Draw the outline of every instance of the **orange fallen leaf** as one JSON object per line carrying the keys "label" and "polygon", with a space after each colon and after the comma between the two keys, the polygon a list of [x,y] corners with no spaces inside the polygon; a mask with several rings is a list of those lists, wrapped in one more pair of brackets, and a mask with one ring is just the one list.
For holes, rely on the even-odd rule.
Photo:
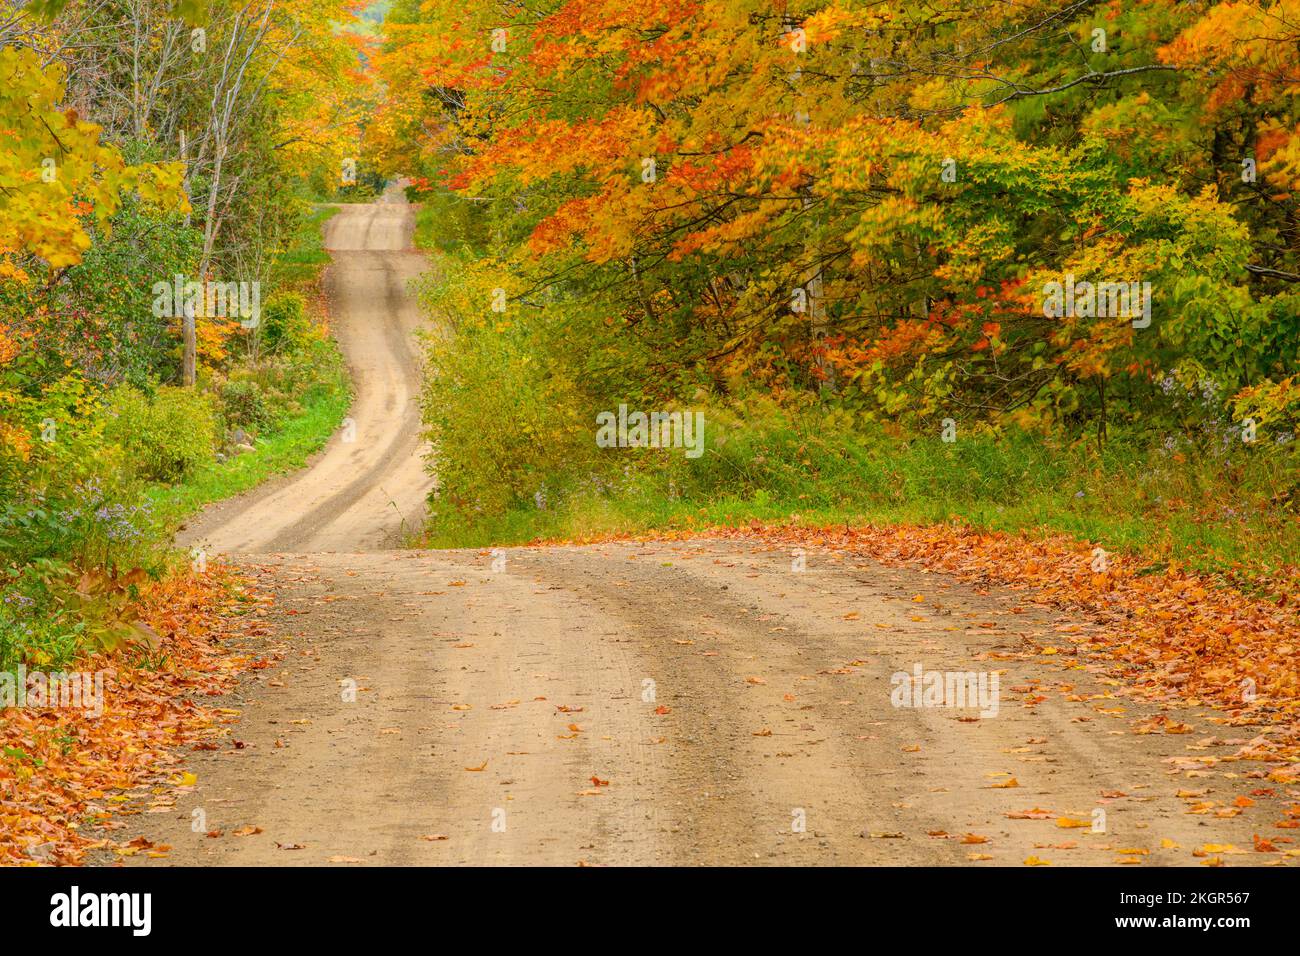
{"label": "orange fallen leaf", "polygon": [[1034,820],[1047,819],[1052,816],[1052,812],[1041,808],[1032,808],[1032,809],[1020,811],[1011,811],[1004,814],[1011,819],[1032,819]]}

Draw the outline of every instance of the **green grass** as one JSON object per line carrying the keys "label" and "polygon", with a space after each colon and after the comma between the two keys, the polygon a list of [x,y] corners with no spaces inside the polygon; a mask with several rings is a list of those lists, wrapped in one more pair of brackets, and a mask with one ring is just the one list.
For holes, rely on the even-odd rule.
{"label": "green grass", "polygon": [[315,205],[309,215],[303,217],[298,229],[272,270],[272,283],[278,289],[302,290],[306,287],[314,287],[322,270],[330,261],[329,253],[325,250],[323,236],[323,224],[339,212],[338,206]]}
{"label": "green grass", "polygon": [[163,527],[170,532],[204,505],[245,492],[268,479],[303,467],[312,454],[321,448],[339,426],[351,402],[351,386],[341,354],[333,339],[316,346],[321,350],[320,377],[301,396],[302,413],[288,420],[280,429],[257,442],[253,452],[206,464],[180,484],[153,486],[148,496]]}
{"label": "green grass", "polygon": [[1114,440],[1101,454],[1090,441],[1050,442],[1029,434],[966,436],[949,445],[928,437],[896,438],[877,427],[831,424],[812,411],[796,415],[763,408],[750,417],[721,413],[707,422],[705,455],[692,464],[678,451],[608,450],[592,461],[611,456],[598,493],[593,490],[592,472],[546,476],[546,508],[521,500],[495,514],[480,514],[437,501],[425,544],[436,547],[476,547],[522,543],[539,538],[582,538],[613,533],[744,525],[753,521],[807,525],[928,524],[956,520],[980,529],[1039,534],[1061,533],[1157,563],[1173,560],[1203,572],[1222,572],[1267,590],[1291,579],[1300,545],[1300,527],[1294,503],[1297,481],[1293,452],[1239,449],[1227,458],[1193,450],[1174,454]]}
{"label": "green grass", "polygon": [[438,244],[437,236],[440,225],[440,220],[435,210],[427,203],[420,206],[416,213],[413,241],[416,248],[428,251],[436,249]]}

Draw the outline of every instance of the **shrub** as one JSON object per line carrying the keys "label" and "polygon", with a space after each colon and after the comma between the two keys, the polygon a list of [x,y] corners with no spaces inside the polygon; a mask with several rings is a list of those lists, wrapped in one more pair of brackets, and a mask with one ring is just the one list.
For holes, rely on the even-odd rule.
{"label": "shrub", "polygon": [[115,416],[107,429],[107,436],[125,449],[127,460],[137,477],[147,481],[175,482],[190,474],[201,464],[211,459],[217,441],[217,418],[211,397],[190,389],[162,386],[151,399],[132,386],[120,386],[112,395],[110,405]]}
{"label": "shrub", "polygon": [[446,336],[432,340],[428,350],[430,364],[424,392],[425,422],[439,462],[439,499],[459,511],[497,513],[513,503],[531,501],[544,490],[548,480],[582,469],[579,463],[592,460],[594,451],[594,422],[573,380],[556,364],[538,361],[539,349],[531,331],[519,325],[501,331],[470,320]]}
{"label": "shrub", "polygon": [[298,293],[280,293],[269,298],[261,312],[261,330],[263,347],[269,352],[297,352],[306,347],[309,342],[318,337],[314,326],[307,312],[305,300]]}
{"label": "shrub", "polygon": [[269,406],[266,395],[256,381],[249,379],[240,379],[224,381],[218,392],[223,416],[228,428],[239,427],[256,433],[272,425],[276,417]]}

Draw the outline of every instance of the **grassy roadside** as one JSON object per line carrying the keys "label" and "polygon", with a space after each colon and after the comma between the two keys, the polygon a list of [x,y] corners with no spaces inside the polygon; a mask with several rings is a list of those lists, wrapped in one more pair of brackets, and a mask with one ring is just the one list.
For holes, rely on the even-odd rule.
{"label": "grassy roadside", "polygon": [[427,252],[437,248],[438,240],[438,218],[434,210],[429,203],[424,203],[416,211],[413,242],[416,247]]}
{"label": "grassy roadside", "polygon": [[470,203],[448,193],[437,193],[410,200],[417,203],[413,241],[415,246],[435,257],[442,255],[476,254],[487,235],[473,215]]}
{"label": "grassy roadside", "polygon": [[338,345],[328,338],[316,347],[319,377],[301,398],[302,412],[288,419],[280,429],[258,441],[253,452],[204,465],[179,485],[154,485],[147,493],[158,520],[170,532],[205,505],[240,494],[273,477],[303,467],[311,456],[324,445],[340,424],[351,402],[351,385]]}
{"label": "grassy roadside", "polygon": [[303,218],[297,232],[275,265],[273,279],[277,287],[285,287],[301,291],[309,289],[317,285],[321,272],[330,260],[329,254],[324,248],[323,224],[339,212],[339,205],[322,203],[314,207],[311,213]]}
{"label": "grassy roadside", "polygon": [[1238,474],[1221,459],[1143,453],[1136,448],[1112,447],[1101,455],[1088,445],[1051,447],[1030,436],[984,436],[944,445],[937,439],[895,439],[878,430],[861,434],[819,434],[814,420],[774,435],[762,423],[733,421],[721,448],[707,448],[697,466],[716,475],[692,482],[684,461],[651,449],[618,452],[625,467],[613,479],[566,482],[552,475],[545,503],[517,501],[498,513],[472,516],[443,504],[425,543],[437,548],[521,543],[540,538],[579,539],[617,533],[787,523],[799,526],[924,525],[954,521],[976,529],[1045,536],[1056,533],[1141,557],[1155,567],[1173,561],[1201,572],[1225,574],[1275,590],[1294,577],[1300,530],[1288,495],[1296,479],[1282,460],[1260,459]]}

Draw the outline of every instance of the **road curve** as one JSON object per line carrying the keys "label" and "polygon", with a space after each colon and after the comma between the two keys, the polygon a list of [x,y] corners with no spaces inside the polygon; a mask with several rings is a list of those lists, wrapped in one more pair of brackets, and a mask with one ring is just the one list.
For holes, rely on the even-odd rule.
{"label": "road curve", "polygon": [[277,552],[357,552],[399,547],[405,535],[420,529],[431,482],[425,460],[427,450],[420,438],[420,374],[415,333],[423,318],[408,288],[409,281],[427,269],[427,258],[412,249],[414,216],[400,189],[390,188],[377,203],[346,205],[325,225],[325,245],[333,257],[324,279],[333,330],[349,366],[356,397],[343,426],[306,470],[208,509],[176,536],[180,546],[201,546],[212,556]]}

